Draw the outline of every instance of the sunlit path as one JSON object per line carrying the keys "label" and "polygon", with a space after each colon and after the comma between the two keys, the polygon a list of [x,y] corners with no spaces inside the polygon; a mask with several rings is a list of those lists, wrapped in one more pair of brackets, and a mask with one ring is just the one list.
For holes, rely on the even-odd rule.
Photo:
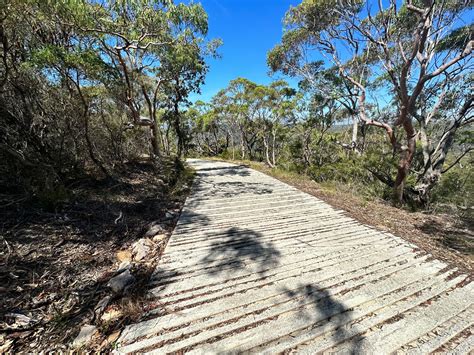
{"label": "sunlit path", "polygon": [[295,351],[302,353],[332,352],[381,354],[397,351],[404,353],[428,353],[434,351],[467,353],[474,348],[473,321],[473,284],[466,276],[425,254],[402,239],[361,224],[320,200],[263,174],[242,166],[199,160],[188,160],[197,171],[195,184],[153,279],[150,296],[155,306],[142,322],[127,327],[119,340],[119,352],[193,353],[263,352],[273,353]]}

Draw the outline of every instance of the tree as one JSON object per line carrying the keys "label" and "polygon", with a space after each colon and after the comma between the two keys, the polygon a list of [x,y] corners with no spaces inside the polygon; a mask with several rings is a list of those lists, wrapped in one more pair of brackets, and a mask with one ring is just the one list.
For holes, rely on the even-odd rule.
{"label": "tree", "polygon": [[235,123],[238,129],[239,135],[241,155],[241,159],[245,159],[247,151],[250,159],[252,159],[253,153],[253,147],[257,138],[257,132],[253,129],[255,124],[254,120],[256,111],[256,107],[250,94],[255,88],[257,85],[249,80],[244,78],[238,78],[231,81],[228,86],[221,95],[225,95],[226,103],[228,107],[228,113],[234,117]]}
{"label": "tree", "polygon": [[[164,114],[169,114],[169,102],[176,102],[184,107],[189,93],[198,90],[207,72],[206,56],[214,54],[219,42],[206,40],[207,16],[201,5],[177,3],[170,0],[81,1],[55,2],[11,0],[0,8],[0,141],[1,169],[3,176],[15,176],[8,181],[33,193],[37,189],[50,189],[80,174],[115,175],[116,167],[151,150],[150,157],[162,154],[160,147],[165,145],[161,132]],[[182,135],[177,150],[182,149],[183,141]]]}
{"label": "tree", "polygon": [[207,104],[199,100],[187,111],[188,118],[192,121],[193,128],[192,137],[196,144],[200,154],[207,156],[215,156],[219,154],[228,147],[228,143],[227,134],[224,139],[225,145],[222,144],[222,132],[225,128],[223,126],[222,121],[217,108],[212,104]]}
{"label": "tree", "polygon": [[[161,87],[177,79],[169,75],[170,68],[163,69],[165,64],[170,62],[169,58],[174,55],[181,59],[185,60],[186,55],[196,55],[193,49],[198,41],[202,41],[207,32],[207,15],[200,4],[175,4],[171,1],[155,0],[129,0],[125,1],[112,1],[99,5],[91,6],[90,20],[88,26],[81,26],[81,31],[92,34],[97,37],[97,41],[108,61],[120,72],[117,99],[128,108],[133,125],[149,127],[151,132],[150,140],[153,154],[159,156],[159,128],[157,120],[157,110],[163,103],[159,102],[160,96],[160,90],[167,90]],[[142,106],[146,106],[147,116],[141,116]],[[191,37],[194,43],[188,42]],[[189,70],[199,70],[195,67]],[[194,61],[195,57],[188,60]]]}
{"label": "tree", "polygon": [[216,56],[216,51],[221,42],[217,40],[207,43],[200,37],[196,37],[194,33],[187,31],[180,40],[178,44],[174,45],[163,58],[159,72],[160,76],[167,79],[163,89],[167,99],[163,102],[161,106],[165,111],[165,117],[174,128],[177,138],[177,156],[181,157],[185,144],[185,136],[182,124],[180,109],[189,105],[188,97],[190,93],[194,92],[199,93],[199,88],[203,84],[208,68],[205,62],[205,56]]}
{"label": "tree", "polygon": [[[423,107],[414,115],[420,127],[418,133],[422,154],[416,174],[417,175],[414,190],[421,202],[425,204],[429,203],[431,193],[443,174],[451,169],[473,150],[474,141],[471,130],[464,128],[472,124],[473,120],[474,96],[472,92],[472,78],[460,86],[447,77],[432,87],[427,89],[424,95],[426,101],[437,100],[429,107]],[[447,167],[446,162],[448,153],[456,148],[457,154]],[[452,117],[446,121],[445,117]],[[456,80],[462,80],[459,76]],[[449,90],[452,85],[454,89]]]}
{"label": "tree", "polygon": [[265,150],[265,156],[267,164],[271,167],[275,167],[277,163],[278,150],[280,150],[284,143],[284,139],[278,139],[284,137],[279,137],[285,127],[289,125],[292,120],[295,104],[294,96],[297,92],[293,89],[289,88],[285,81],[280,80],[273,82],[268,86],[258,86],[254,91],[253,95],[257,100],[258,111],[257,115],[260,121],[262,139]]}
{"label": "tree", "polygon": [[[417,2],[409,1],[401,7],[394,0],[386,7],[379,1],[377,14],[373,14],[371,2],[357,1],[336,1],[304,0],[301,4],[288,10],[285,20],[287,30],[280,45],[269,54],[269,61],[286,73],[297,73],[308,76],[308,64],[304,64],[306,51],[314,49],[324,57],[329,65],[336,67],[340,76],[351,83],[353,90],[358,96],[356,109],[359,120],[366,125],[378,127],[385,131],[395,153],[399,155],[396,177],[391,181],[397,201],[402,202],[406,178],[409,174],[416,151],[416,140],[419,135],[414,124],[422,122],[417,119],[426,109],[425,95],[435,86],[443,86],[442,81],[456,81],[463,76],[472,64],[471,56],[473,44],[470,27],[456,27],[469,6],[457,1],[438,2],[429,0]],[[373,96],[391,96],[395,114],[388,120],[381,120],[371,113],[368,90],[372,92]],[[411,189],[424,200],[427,189]],[[451,130],[454,137],[458,124],[450,124]],[[404,138],[397,134],[398,128],[404,132]],[[464,126],[472,121],[462,119]],[[379,81],[386,85],[374,85]]]}

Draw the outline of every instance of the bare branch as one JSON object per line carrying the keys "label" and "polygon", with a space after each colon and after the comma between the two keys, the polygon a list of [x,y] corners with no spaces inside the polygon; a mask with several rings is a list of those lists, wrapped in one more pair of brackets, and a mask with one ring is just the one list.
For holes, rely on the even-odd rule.
{"label": "bare branch", "polygon": [[458,156],[452,164],[440,172],[443,174],[450,170],[452,168],[459,163],[460,160],[470,152],[474,149],[473,147],[470,147],[464,151],[460,156]]}

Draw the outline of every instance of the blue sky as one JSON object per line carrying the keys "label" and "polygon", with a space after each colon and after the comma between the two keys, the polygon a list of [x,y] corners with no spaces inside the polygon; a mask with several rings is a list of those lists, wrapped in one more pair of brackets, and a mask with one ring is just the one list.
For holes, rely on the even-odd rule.
{"label": "blue sky", "polygon": [[[218,51],[223,56],[219,59],[209,59],[210,69],[205,82],[201,89],[201,94],[194,94],[190,96],[191,101],[201,100],[208,101],[221,89],[225,88],[231,80],[241,76],[260,84],[269,84],[272,80],[268,73],[266,62],[267,52],[280,42],[283,32],[283,26],[282,21],[285,14],[291,5],[297,6],[302,0],[194,0],[194,2],[200,2],[208,14],[209,28],[208,38],[222,38],[223,44]],[[472,21],[472,15],[474,11],[470,11],[465,19],[457,25],[464,25]],[[284,78],[295,87],[297,79]],[[388,0],[383,0],[384,7],[388,6]]]}
{"label": "blue sky", "polygon": [[285,13],[291,5],[296,5],[302,1],[296,0],[200,0],[209,17],[209,38],[221,38],[225,44],[219,49],[222,59],[209,59],[210,71],[206,78],[206,82],[202,89],[201,95],[191,95],[192,101],[199,100],[207,101],[222,88],[226,87],[229,81],[240,76],[262,84],[268,84],[272,79],[267,75],[268,71],[266,60],[267,52],[280,42],[283,28],[282,21]]}

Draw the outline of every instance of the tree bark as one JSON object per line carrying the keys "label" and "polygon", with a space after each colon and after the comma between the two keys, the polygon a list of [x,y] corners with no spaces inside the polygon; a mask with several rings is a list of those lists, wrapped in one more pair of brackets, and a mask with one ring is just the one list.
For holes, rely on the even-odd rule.
{"label": "tree bark", "polygon": [[161,153],[160,151],[159,144],[158,140],[160,135],[156,122],[154,122],[150,128],[151,136],[151,141],[152,151],[154,156],[159,157]]}
{"label": "tree bark", "polygon": [[263,142],[265,150],[265,155],[267,164],[271,167],[273,167],[273,165],[270,159],[269,151],[269,147],[268,140],[266,136],[263,137]]}
{"label": "tree bark", "polygon": [[351,141],[351,150],[359,155],[360,155],[360,150],[359,150],[357,145],[358,133],[358,122],[357,118],[353,116],[352,134]]}
{"label": "tree bark", "polygon": [[244,160],[245,158],[245,152],[246,154],[245,147],[244,134],[245,133],[241,132],[241,159]]}
{"label": "tree bark", "polygon": [[158,141],[159,135],[159,130],[157,126],[156,117],[155,102],[152,102],[147,92],[145,86],[141,85],[143,95],[147,104],[148,108],[149,118],[151,122],[150,129],[150,136],[151,142],[152,152],[154,156],[160,156],[160,150]]}
{"label": "tree bark", "polygon": [[416,147],[416,135],[411,118],[407,117],[403,119],[402,124],[406,134],[406,139],[407,145],[400,148],[401,151],[400,158],[397,170],[397,175],[395,179],[394,190],[396,202],[403,203],[403,196],[405,184],[406,177],[408,176],[412,161],[415,153]]}
{"label": "tree bark", "polygon": [[272,130],[272,159],[273,167],[277,166],[276,165],[276,134],[275,130]]}
{"label": "tree bark", "polygon": [[235,151],[234,138],[233,134],[231,134],[231,138],[232,152],[232,159],[235,160]]}

